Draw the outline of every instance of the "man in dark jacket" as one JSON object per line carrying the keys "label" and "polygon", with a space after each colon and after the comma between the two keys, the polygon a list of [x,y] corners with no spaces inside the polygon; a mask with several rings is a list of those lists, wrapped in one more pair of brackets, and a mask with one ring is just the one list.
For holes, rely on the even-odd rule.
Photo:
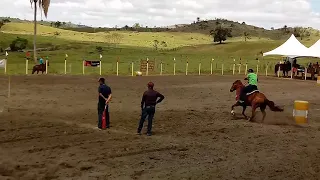
{"label": "man in dark jacket", "polygon": [[158,92],[153,89],[154,85],[154,83],[150,82],[146,85],[148,86],[148,90],[144,92],[141,103],[141,107],[142,111],[141,118],[139,124],[138,130],[138,134],[141,135],[141,131],[143,127],[144,122],[148,115],[148,126],[147,135],[151,137],[152,123],[155,112],[155,108],[156,104],[160,103],[164,98],[164,96]]}
{"label": "man in dark jacket", "polygon": [[98,90],[99,95],[98,106],[98,128],[101,129],[102,129],[102,118],[104,110],[106,110],[105,116],[106,122],[106,127],[109,128],[110,126],[110,120],[109,113],[108,108],[109,110],[108,104],[111,99],[112,95],[111,92],[111,88],[105,84],[105,80],[104,78],[100,78],[98,82],[100,83]]}

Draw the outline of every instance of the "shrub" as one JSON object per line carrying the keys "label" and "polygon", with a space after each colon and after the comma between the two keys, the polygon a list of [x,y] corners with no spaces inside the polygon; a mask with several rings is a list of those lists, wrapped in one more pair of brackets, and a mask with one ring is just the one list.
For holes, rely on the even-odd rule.
{"label": "shrub", "polygon": [[22,50],[26,48],[28,43],[28,40],[23,38],[17,37],[18,38],[13,41],[12,42],[10,45],[11,52],[12,51],[17,51]]}

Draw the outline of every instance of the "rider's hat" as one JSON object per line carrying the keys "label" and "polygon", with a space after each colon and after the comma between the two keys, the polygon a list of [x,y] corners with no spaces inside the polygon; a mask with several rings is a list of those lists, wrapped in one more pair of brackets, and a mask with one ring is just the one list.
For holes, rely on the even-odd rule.
{"label": "rider's hat", "polygon": [[248,71],[249,73],[253,73],[255,71],[253,69],[249,69]]}

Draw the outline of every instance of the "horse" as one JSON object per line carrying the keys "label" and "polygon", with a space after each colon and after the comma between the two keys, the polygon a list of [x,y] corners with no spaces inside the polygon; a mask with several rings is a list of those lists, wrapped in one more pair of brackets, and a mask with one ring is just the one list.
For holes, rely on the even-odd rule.
{"label": "horse", "polygon": [[[268,100],[264,94],[257,91],[256,91],[247,96],[247,101],[243,103],[240,103],[238,100],[231,108],[231,114],[234,115],[235,115],[234,111],[234,107],[241,106],[243,107],[242,115],[251,122],[253,122],[255,115],[255,113],[256,109],[260,107],[260,109],[263,115],[262,122],[263,122],[266,116],[266,112],[265,111],[267,106],[269,107],[271,111],[280,112],[284,111],[283,109],[275,105],[276,104],[272,101]],[[230,89],[230,92],[234,92],[236,89],[237,95],[237,101],[240,96],[240,94],[243,88],[245,87],[240,80],[236,80],[232,85]],[[252,107],[252,114],[250,118],[249,118],[245,115],[245,111],[248,105]]]}
{"label": "horse", "polygon": [[46,70],[46,63],[42,64],[33,66],[32,74],[34,74],[36,71],[38,75],[39,71],[43,72],[41,73],[43,74]]}
{"label": "horse", "polygon": [[275,75],[277,76],[279,69],[280,67],[280,71],[284,72],[283,73],[283,77],[287,77],[289,73],[290,70],[291,72],[291,63],[288,61],[287,61],[283,64],[281,64],[279,63],[275,65]]}

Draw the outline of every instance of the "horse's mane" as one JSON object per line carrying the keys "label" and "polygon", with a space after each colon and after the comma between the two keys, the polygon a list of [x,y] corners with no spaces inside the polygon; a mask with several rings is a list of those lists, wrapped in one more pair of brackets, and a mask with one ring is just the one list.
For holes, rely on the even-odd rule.
{"label": "horse's mane", "polygon": [[236,84],[237,84],[241,87],[245,87],[244,86],[241,80],[237,80],[233,83]]}

